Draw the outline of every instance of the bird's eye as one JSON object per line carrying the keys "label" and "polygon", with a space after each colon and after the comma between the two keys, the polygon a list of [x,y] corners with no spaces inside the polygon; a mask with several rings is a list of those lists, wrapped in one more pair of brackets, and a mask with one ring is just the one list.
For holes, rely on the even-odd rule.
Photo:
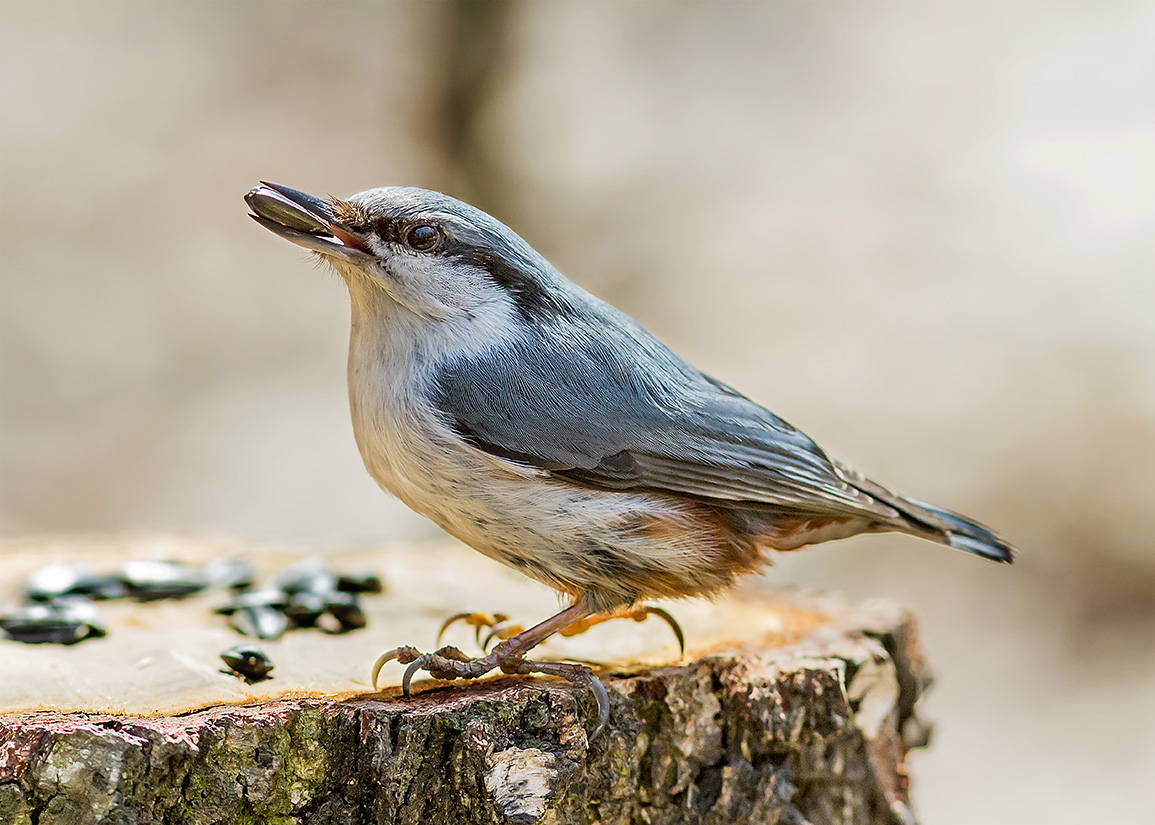
{"label": "bird's eye", "polygon": [[440,236],[437,228],[429,224],[418,224],[409,229],[406,238],[407,244],[413,249],[419,251],[429,251],[437,245]]}

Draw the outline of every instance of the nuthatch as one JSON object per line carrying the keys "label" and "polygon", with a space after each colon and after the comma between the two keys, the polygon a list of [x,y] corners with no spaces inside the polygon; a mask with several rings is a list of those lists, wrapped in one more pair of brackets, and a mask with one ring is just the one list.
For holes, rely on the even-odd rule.
{"label": "nuthatch", "polygon": [[514,232],[484,212],[442,194],[415,188],[387,187],[328,201],[266,182],[245,196],[256,221],[276,234],[318,254],[338,271],[348,287],[353,310],[347,381],[355,438],[366,468],[379,485],[474,549],[572,597],[572,605],[473,660],[452,646],[427,655],[405,646],[381,656],[373,675],[391,658],[408,665],[403,688],[418,668],[438,678],[475,678],[497,668],[509,673],[550,673],[590,687],[598,700],[598,731],[609,716],[605,689],[587,668],[576,664],[527,661],[526,652],[557,631],[652,598],[714,595],[767,563],[767,550],[783,551],[866,532],[901,532],[1010,564],[1013,548],[991,530],[961,515],[898,495],[827,455],[810,438],[737,391],[686,363],[630,318],[568,281]]}

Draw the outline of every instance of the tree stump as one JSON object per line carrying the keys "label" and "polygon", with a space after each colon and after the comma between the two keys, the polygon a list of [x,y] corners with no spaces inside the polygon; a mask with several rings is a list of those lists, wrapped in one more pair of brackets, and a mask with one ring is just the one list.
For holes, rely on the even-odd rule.
{"label": "tree stump", "polygon": [[[215,596],[206,593],[174,605],[125,604],[109,621],[108,637],[65,648],[0,641],[0,822],[18,825],[61,823],[416,823],[796,823],[911,823],[903,758],[926,739],[914,709],[927,679],[911,616],[892,604],[849,605],[831,597],[741,589],[717,604],[690,602],[666,605],[683,623],[689,647],[681,661],[661,622],[611,622],[540,649],[539,658],[597,659],[613,706],[606,731],[590,742],[595,704],[584,691],[554,679],[500,676],[473,683],[418,681],[409,700],[394,686],[375,694],[366,683],[370,664],[383,648],[411,642],[431,649],[441,619],[464,608],[493,607],[537,620],[557,608],[550,594],[461,547],[407,548],[330,555],[335,566],[376,564],[389,584],[388,593],[365,602],[370,628],[347,637],[294,631],[272,644],[275,679],[249,687],[221,670],[214,653],[240,640],[210,609]],[[174,540],[74,541],[50,544],[27,542],[0,547],[12,583],[46,560],[76,557],[97,568],[130,558],[166,556],[197,562],[222,553],[246,552],[268,570],[286,558],[276,552]]]}

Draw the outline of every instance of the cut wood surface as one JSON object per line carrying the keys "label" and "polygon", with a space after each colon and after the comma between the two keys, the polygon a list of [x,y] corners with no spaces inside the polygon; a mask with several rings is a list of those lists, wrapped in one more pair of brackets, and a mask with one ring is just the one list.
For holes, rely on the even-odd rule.
{"label": "cut wood surface", "polygon": [[[591,743],[594,704],[585,691],[554,679],[499,676],[475,683],[415,681],[412,699],[399,696],[400,667],[384,670],[381,693],[368,686],[370,666],[380,652],[404,643],[432,650],[441,621],[460,610],[502,611],[530,624],[559,609],[556,595],[458,545],[380,548],[325,554],[337,569],[375,569],[385,581],[386,593],[363,597],[368,628],[343,635],[296,629],[275,642],[259,642],[276,663],[272,679],[251,686],[222,671],[219,652],[243,640],[212,608],[228,600],[226,593],[211,590],[174,603],[101,603],[109,634],[68,647],[0,641],[0,822],[319,823],[884,823],[913,821],[907,801],[904,755],[924,736],[913,711],[926,677],[911,617],[891,603],[849,605],[831,597],[748,588],[715,603],[692,601],[665,604],[687,632],[687,654],[680,659],[671,631],[660,620],[608,622],[574,638],[550,640],[534,657],[598,662],[613,705],[608,728]],[[138,558],[170,558],[199,564],[223,556],[246,556],[266,575],[301,556],[286,549],[244,547],[221,542],[146,538],[31,540],[0,545],[6,600],[15,605],[25,575],[49,561],[79,561],[101,571]],[[450,629],[446,641],[475,651],[471,627]]]}

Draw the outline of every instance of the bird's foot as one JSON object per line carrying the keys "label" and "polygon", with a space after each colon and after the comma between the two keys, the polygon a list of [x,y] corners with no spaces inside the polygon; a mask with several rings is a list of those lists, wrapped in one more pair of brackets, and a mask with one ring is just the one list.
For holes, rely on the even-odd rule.
{"label": "bird's foot", "polygon": [[585,632],[593,626],[615,619],[631,619],[637,622],[643,622],[651,616],[656,616],[665,622],[671,629],[679,645],[679,655],[684,657],[685,649],[685,641],[683,632],[679,623],[666,609],[651,605],[640,605],[634,607],[620,610],[613,613],[591,616],[573,623],[559,632],[561,636],[571,637]]}
{"label": "bird's foot", "polygon": [[[439,645],[446,630],[455,623],[460,621],[475,628],[475,637],[482,650],[487,651],[492,642],[508,640],[523,632],[523,627],[511,621],[510,617],[503,613],[462,612],[448,618],[440,628],[437,639]],[[611,613],[594,615],[579,620],[558,631],[561,636],[571,637],[585,632],[594,626],[615,619],[631,619],[640,623],[654,615],[669,624],[679,644],[680,657],[685,653],[684,635],[678,621],[665,609],[651,605],[641,605]],[[486,628],[488,632],[483,639],[481,635]]]}
{"label": "bird's foot", "polygon": [[592,693],[597,705],[597,721],[589,740],[595,739],[609,719],[609,698],[605,686],[589,668],[576,663],[531,661],[511,642],[503,642],[484,657],[472,658],[454,646],[445,646],[431,653],[423,653],[411,646],[398,647],[381,655],[374,665],[371,678],[375,690],[381,668],[387,663],[395,660],[407,666],[402,681],[403,696],[409,697],[411,680],[415,672],[422,669],[434,678],[443,680],[476,679],[497,668],[508,674],[526,675],[541,674],[556,676],[587,689]]}

